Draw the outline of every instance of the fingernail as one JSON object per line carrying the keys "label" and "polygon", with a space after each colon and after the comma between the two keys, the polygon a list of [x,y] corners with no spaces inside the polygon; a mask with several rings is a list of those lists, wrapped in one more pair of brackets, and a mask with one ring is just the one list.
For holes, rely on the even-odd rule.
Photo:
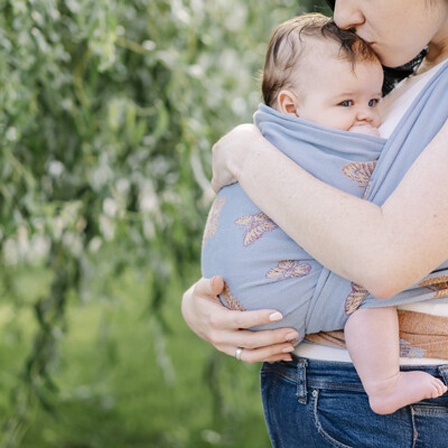
{"label": "fingernail", "polygon": [[289,353],[293,351],[294,351],[294,347],[290,346],[288,347],[284,347],[286,348],[282,349],[282,353]]}
{"label": "fingernail", "polygon": [[290,341],[294,340],[299,337],[299,333],[295,332],[291,332],[289,333],[285,336],[285,340]]}
{"label": "fingernail", "polygon": [[283,317],[281,313],[279,312],[275,312],[273,313],[269,316],[269,317],[271,321],[278,321],[282,319]]}

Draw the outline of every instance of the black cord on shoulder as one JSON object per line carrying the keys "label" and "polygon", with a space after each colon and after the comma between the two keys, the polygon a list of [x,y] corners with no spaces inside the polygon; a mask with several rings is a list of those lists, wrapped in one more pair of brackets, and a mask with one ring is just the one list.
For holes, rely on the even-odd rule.
{"label": "black cord on shoulder", "polygon": [[400,81],[409,76],[412,75],[419,66],[423,60],[427,53],[426,47],[421,53],[409,62],[399,67],[393,68],[383,66],[384,74],[383,95],[387,95]]}

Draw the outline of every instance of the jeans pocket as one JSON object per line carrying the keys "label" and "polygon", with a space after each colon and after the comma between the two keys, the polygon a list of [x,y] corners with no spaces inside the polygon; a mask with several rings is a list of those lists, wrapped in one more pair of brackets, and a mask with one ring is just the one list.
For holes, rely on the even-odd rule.
{"label": "jeans pocket", "polygon": [[312,403],[314,423],[317,430],[323,439],[332,446],[340,448],[409,448],[413,446],[414,441],[413,420],[410,411],[401,410],[391,415],[378,415],[372,412],[365,394],[349,390],[345,391],[338,390],[314,389],[310,395],[310,405]]}
{"label": "jeans pocket", "polygon": [[446,448],[448,445],[448,400],[445,396],[440,398],[426,402],[424,401],[414,405],[411,405],[417,437],[415,448]]}

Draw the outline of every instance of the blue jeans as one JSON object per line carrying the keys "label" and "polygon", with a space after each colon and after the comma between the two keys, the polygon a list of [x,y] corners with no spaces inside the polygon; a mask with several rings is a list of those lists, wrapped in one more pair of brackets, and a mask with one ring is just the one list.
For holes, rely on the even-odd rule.
{"label": "blue jeans", "polygon": [[[448,393],[436,399],[426,400],[401,409],[391,415],[378,415],[372,412],[369,406],[368,399],[352,364],[311,360],[300,358],[291,362],[265,363],[261,371],[261,382],[263,403],[268,430],[274,448],[448,448]],[[402,369],[425,371],[441,379],[448,385],[448,365],[441,366],[410,366]]]}

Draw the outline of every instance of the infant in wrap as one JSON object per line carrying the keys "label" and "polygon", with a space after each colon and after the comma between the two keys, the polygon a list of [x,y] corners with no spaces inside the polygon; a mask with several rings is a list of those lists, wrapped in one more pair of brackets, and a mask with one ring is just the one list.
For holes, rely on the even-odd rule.
{"label": "infant in wrap", "polygon": [[[366,391],[373,411],[380,414],[389,414],[406,405],[443,394],[447,389],[439,380],[426,373],[417,371],[399,372],[399,346],[397,313],[394,307],[380,305],[364,306],[366,302],[378,302],[363,287],[333,275],[330,283],[327,270],[292,240],[248,198],[238,183],[220,190],[211,208],[203,237],[202,268],[204,277],[223,276],[226,285],[220,299],[224,306],[234,310],[276,308],[284,315],[281,322],[254,328],[254,330],[292,326],[300,333],[299,342],[308,334],[345,328],[345,337],[348,350]],[[383,71],[378,58],[367,44],[351,32],[338,29],[332,20],[319,14],[309,14],[289,20],[278,27],[272,35],[265,62],[262,87],[264,102],[254,115],[254,121],[267,140],[314,176],[353,195],[364,197],[369,186],[369,180],[386,141],[379,136],[380,115],[377,107],[382,95]]]}

